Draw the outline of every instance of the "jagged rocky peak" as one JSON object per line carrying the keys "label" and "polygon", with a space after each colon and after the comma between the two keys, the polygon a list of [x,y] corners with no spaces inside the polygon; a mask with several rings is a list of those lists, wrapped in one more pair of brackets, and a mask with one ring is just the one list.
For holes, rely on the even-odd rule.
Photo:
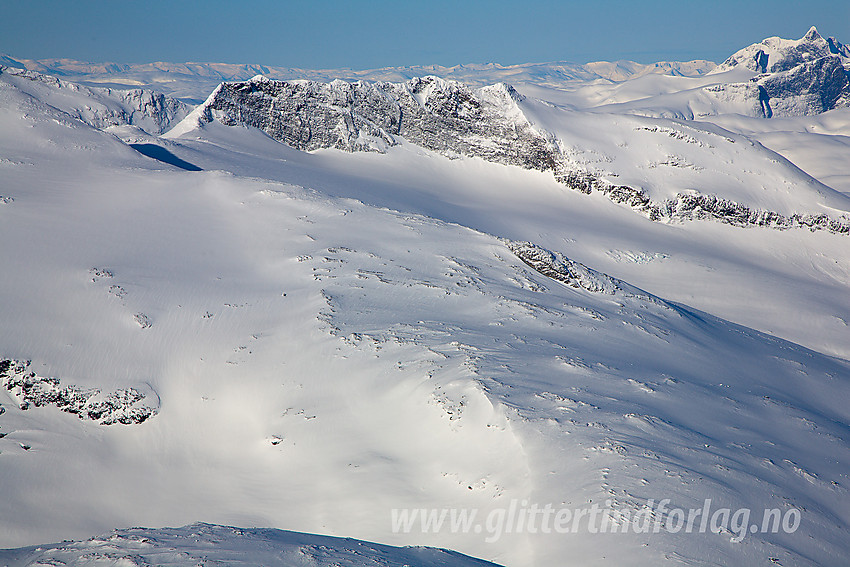
{"label": "jagged rocky peak", "polygon": [[728,70],[735,67],[742,66],[757,73],[776,73],[790,70],[799,65],[811,63],[822,58],[840,55],[842,44],[833,38],[826,40],[820,35],[815,27],[811,27],[807,33],[799,40],[792,40],[775,37],[767,38],[760,42],[741,49],[732,55],[716,69],[719,71]]}
{"label": "jagged rocky peak", "polygon": [[349,151],[385,151],[402,138],[448,157],[473,156],[505,164],[540,170],[553,169],[555,150],[552,143],[527,120],[517,103],[522,97],[511,87],[505,84],[473,89],[462,83],[426,75],[398,83],[335,80],[329,83],[309,81],[279,81],[256,77],[248,81],[223,83],[187,120],[190,127],[216,120],[226,125],[241,124],[260,128],[277,140],[300,150],[334,148]]}
{"label": "jagged rocky peak", "polygon": [[765,117],[811,115],[850,105],[850,51],[840,42],[832,38],[825,40],[813,26],[800,40],[791,40],[772,37],[738,51],[711,72],[718,73],[744,67],[756,74],[749,83],[737,85],[737,89],[754,102],[755,114]]}

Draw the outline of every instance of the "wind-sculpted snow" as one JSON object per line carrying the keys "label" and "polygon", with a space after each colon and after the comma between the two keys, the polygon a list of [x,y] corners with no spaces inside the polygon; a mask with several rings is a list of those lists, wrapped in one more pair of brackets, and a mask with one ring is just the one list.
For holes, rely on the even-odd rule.
{"label": "wind-sculpted snow", "polygon": [[[840,423],[838,402],[814,401],[807,389],[826,387],[848,392],[847,365],[682,306],[661,300],[555,252],[527,242],[501,241],[498,245],[485,235],[473,235],[487,248],[474,253],[458,241],[432,256],[416,255],[417,262],[407,262],[408,241],[382,244],[382,254],[364,250],[369,236],[360,234],[342,246],[333,246],[302,260],[312,268],[326,305],[317,319],[344,344],[342,356],[368,353],[396,364],[399,372],[424,372],[433,390],[432,403],[443,411],[446,424],[459,432],[470,432],[483,394],[521,422],[513,431],[522,431],[527,458],[535,457],[533,484],[538,495],[584,482],[580,455],[599,466],[599,487],[583,494],[582,501],[605,502],[637,511],[653,491],[651,478],[667,477],[674,502],[702,502],[702,495],[761,511],[765,504],[806,508],[811,527],[828,525],[831,514],[846,516],[820,497],[839,498],[840,465],[826,456],[833,449],[845,454],[846,427]],[[750,564],[741,557],[777,557],[784,564],[806,564],[793,545],[763,540],[737,549],[713,547],[718,564]],[[495,473],[457,481],[474,492],[498,498],[505,487],[502,475]],[[401,218],[424,241],[432,231],[453,230],[423,219]],[[787,497],[802,481],[814,500],[807,502]],[[536,450],[528,427],[551,432]],[[685,564],[699,564],[700,555],[679,550]],[[827,447],[816,440],[823,435],[835,441]],[[569,545],[593,547],[589,541],[574,541]]]}
{"label": "wind-sculpted snow", "polygon": [[161,134],[188,114],[192,108],[185,103],[152,90],[144,89],[123,90],[110,88],[88,87],[40,73],[0,66],[0,81],[9,81],[23,91],[96,128],[102,129],[110,126],[125,125],[134,125],[152,134]]}
{"label": "wind-sculpted snow", "polygon": [[194,524],[180,528],[145,529],[141,528],[123,529],[82,541],[47,544],[29,548],[0,550],[0,562],[9,567],[65,566],[140,567],[155,565],[161,567],[197,567],[201,565],[237,565],[243,567],[261,567],[271,565],[283,567],[450,567],[499,567],[494,564],[447,550],[419,547],[394,547],[362,541],[270,529],[244,529],[206,524]]}
{"label": "wind-sculpted snow", "polygon": [[82,389],[73,385],[61,385],[57,378],[39,376],[30,369],[30,361],[20,361],[3,358],[0,362],[0,384],[14,396],[23,411],[33,407],[54,406],[62,411],[77,415],[80,419],[96,421],[101,425],[123,424],[127,425],[140,424],[156,414],[157,408],[144,404],[146,396],[134,388],[125,388],[116,390],[104,395],[97,389]]}

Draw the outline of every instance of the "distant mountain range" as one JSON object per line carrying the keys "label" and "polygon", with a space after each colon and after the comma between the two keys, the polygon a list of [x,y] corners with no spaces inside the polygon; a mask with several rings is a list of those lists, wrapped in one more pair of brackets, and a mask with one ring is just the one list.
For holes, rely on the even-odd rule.
{"label": "distant mountain range", "polygon": [[595,62],[583,65],[567,62],[533,63],[514,65],[501,65],[497,63],[459,65],[449,67],[437,65],[390,67],[366,70],[340,69],[315,70],[254,64],[206,63],[176,63],[160,62],[137,64],[100,63],[82,62],[69,59],[48,59],[32,60],[0,55],[0,65],[48,74],[88,85],[131,88],[136,87],[152,88],[179,98],[202,99],[221,82],[246,80],[257,75],[279,80],[303,79],[327,82],[335,79],[402,82],[415,77],[434,75],[476,86],[481,86],[498,82],[522,83],[527,82],[555,86],[598,80],[607,81],[620,81],[648,74],[664,74],[686,76],[701,75],[716,67],[715,62],[700,60],[685,62],[662,62],[643,64],[631,61]]}
{"label": "distant mountain range", "polygon": [[762,117],[809,115],[850,104],[850,49],[835,38],[824,39],[813,26],[800,40],[789,40],[772,37],[739,50],[719,65],[707,60],[645,64],[625,60],[582,64],[559,62],[501,65],[497,63],[458,65],[449,67],[437,65],[392,67],[365,70],[339,69],[314,70],[254,64],[160,62],[133,64],[83,62],[70,59],[23,59],[0,54],[0,65],[32,71],[95,87],[150,89],[190,103],[201,103],[221,82],[244,81],[258,75],[274,80],[357,81],[403,82],[417,77],[434,76],[476,87],[498,83],[573,90],[589,84],[614,84],[650,75],[664,75],[682,77],[705,77],[710,107],[715,100],[746,104],[739,112]]}

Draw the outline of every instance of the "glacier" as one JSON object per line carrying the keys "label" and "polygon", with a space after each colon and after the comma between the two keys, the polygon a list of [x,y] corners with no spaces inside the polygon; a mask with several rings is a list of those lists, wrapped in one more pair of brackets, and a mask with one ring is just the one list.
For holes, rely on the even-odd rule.
{"label": "glacier", "polygon": [[[51,76],[60,65],[6,58],[0,73],[0,365],[0,561],[5,565],[195,565],[208,562],[301,565],[736,565],[836,565],[850,553],[847,479],[850,334],[847,161],[846,46],[813,30],[800,40],[769,39],[738,52],[723,64],[473,66],[463,69],[404,69],[268,78],[275,70],[260,66],[186,67],[180,93],[152,90],[159,67],[91,66],[88,84]],[[728,514],[715,529],[691,533],[505,531],[394,529],[393,510],[467,510],[489,518],[513,508],[614,509],[663,523],[710,500],[719,509],[801,515],[795,530],[743,530]],[[768,91],[772,118],[759,111],[758,86]]]}

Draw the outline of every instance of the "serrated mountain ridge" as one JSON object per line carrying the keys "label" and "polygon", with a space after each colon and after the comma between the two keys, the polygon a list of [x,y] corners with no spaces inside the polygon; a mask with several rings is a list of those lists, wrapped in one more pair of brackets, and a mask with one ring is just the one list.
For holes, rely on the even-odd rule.
{"label": "serrated mountain ridge", "polygon": [[332,148],[348,151],[383,151],[398,144],[402,138],[448,157],[472,156],[507,165],[518,165],[527,169],[548,170],[554,167],[555,146],[528,121],[516,104],[521,97],[512,86],[501,84],[474,89],[456,81],[448,81],[432,75],[399,83],[378,83],[334,81],[327,83],[308,81],[273,81],[260,76],[245,82],[222,83],[203,105],[174,130],[178,132],[215,120],[230,126],[240,124],[259,128],[278,141],[303,151]]}

